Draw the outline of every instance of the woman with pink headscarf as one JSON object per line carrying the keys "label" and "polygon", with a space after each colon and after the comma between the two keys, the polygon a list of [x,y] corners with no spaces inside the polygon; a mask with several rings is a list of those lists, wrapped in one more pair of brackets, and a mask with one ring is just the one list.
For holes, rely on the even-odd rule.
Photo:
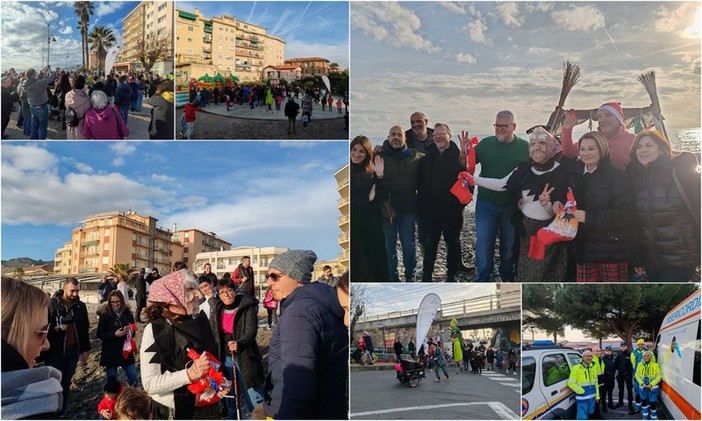
{"label": "woman with pink headscarf", "polygon": [[[217,346],[205,314],[199,312],[200,296],[196,279],[186,268],[158,279],[151,284],[147,307],[142,312],[142,319],[149,322],[145,328],[140,349],[141,375],[144,388],[153,400],[153,408],[154,419],[220,419],[220,407],[217,403],[206,406],[196,406],[196,395],[186,388],[194,381],[200,379],[208,373],[210,366],[208,359],[204,355],[193,362],[186,353],[191,349],[201,355],[205,350],[216,356]],[[220,393],[220,397],[226,395],[228,389]]]}

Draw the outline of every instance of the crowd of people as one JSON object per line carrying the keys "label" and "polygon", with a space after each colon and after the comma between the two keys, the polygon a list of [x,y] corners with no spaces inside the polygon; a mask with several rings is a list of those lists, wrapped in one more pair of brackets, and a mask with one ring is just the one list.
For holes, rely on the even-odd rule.
{"label": "crowd of people", "polygon": [[[178,261],[170,274],[161,276],[154,267],[148,275],[144,269],[136,273],[122,292],[120,283],[103,275],[98,286],[97,327],[94,334],[101,342],[100,366],[105,368],[104,392],[95,412],[100,419],[323,419],[348,419],[348,334],[349,282],[347,273],[335,280],[334,285],[311,281],[317,255],[309,250],[290,250],[275,257],[270,263],[267,278],[268,307],[280,307],[280,317],[275,324],[268,318],[272,333],[266,361],[257,343],[259,304],[249,257],[245,257],[235,272],[218,278],[209,267],[198,277]],[[39,416],[62,417],[70,398],[70,386],[79,361],[85,364],[91,351],[91,336],[87,305],[80,300],[80,283],[73,277],[66,278],[61,289],[51,298],[43,291],[23,281],[2,277],[2,408],[3,416],[15,419]],[[136,287],[135,299],[142,323],[137,325],[129,303],[132,285]],[[121,366],[127,383],[119,382]],[[138,344],[135,339],[137,330],[143,330]],[[26,394],[28,386],[37,391]],[[38,360],[45,363],[34,369]]]}
{"label": "crowd of people", "polygon": [[[654,354],[647,346],[643,339],[638,339],[634,350],[629,350],[628,342],[622,342],[620,350],[615,356],[610,345],[603,351],[598,347],[583,352],[582,363],[575,366],[570,371],[568,385],[576,394],[577,412],[577,419],[603,419],[602,414],[614,409],[624,406],[624,392],[627,392],[629,415],[641,413],[643,419],[657,420],[658,395],[661,379],[661,371]],[[550,378],[556,380],[569,370],[566,366],[554,366],[544,368],[547,382],[551,383]],[[616,380],[618,387],[618,401],[615,406],[613,395]]]}
{"label": "crowd of people", "polygon": [[[463,131],[455,144],[450,126],[437,122],[432,130],[424,113],[416,112],[410,116],[411,129],[405,131],[401,125],[392,126],[384,143],[373,148],[367,136],[357,136],[350,143],[352,238],[351,249],[352,281],[401,281],[398,272],[398,247],[402,252],[405,281],[435,282],[434,271],[441,236],[446,246],[446,280],[454,281],[458,272],[473,272],[464,263],[461,236],[464,226],[466,200],[455,191],[460,176],[471,191],[476,187],[475,226],[467,228],[475,231],[474,281],[537,282],[547,281],[612,282],[646,279],[652,281],[688,281],[695,278],[700,262],[700,177],[693,153],[674,153],[668,139],[659,130],[644,130],[635,135],[626,130],[622,106],[614,101],[600,105],[597,115],[598,128],[574,141],[572,133],[577,120],[575,110],[567,111],[560,139],[541,125],[528,130],[529,140],[517,136],[514,113],[505,109],[496,114],[495,135],[475,142]],[[541,235],[556,219],[574,220],[578,232],[560,239],[553,234]],[[417,269],[417,244],[424,259],[420,276]],[[499,243],[499,266],[495,274],[495,249]]]}
{"label": "crowd of people", "polygon": [[65,132],[65,139],[106,139],[113,140],[126,139],[131,135],[127,124],[131,112],[141,112],[143,103],[152,106],[148,132],[149,139],[174,139],[174,95],[173,84],[170,78],[144,72],[112,72],[103,77],[83,71],[53,70],[48,66],[38,72],[33,67],[20,73],[12,69],[2,73],[2,138],[7,139],[5,131],[10,122],[13,110],[18,109],[16,124],[29,139],[42,140],[47,138],[48,122],[53,118],[61,122],[60,130]]}

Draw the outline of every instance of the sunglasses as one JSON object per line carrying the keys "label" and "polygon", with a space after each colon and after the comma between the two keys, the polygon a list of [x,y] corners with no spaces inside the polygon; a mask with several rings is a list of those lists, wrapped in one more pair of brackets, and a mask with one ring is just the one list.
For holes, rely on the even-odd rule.
{"label": "sunglasses", "polygon": [[279,274],[273,273],[268,273],[266,279],[270,279],[274,282],[278,282],[283,276],[287,276],[283,273],[277,273]]}

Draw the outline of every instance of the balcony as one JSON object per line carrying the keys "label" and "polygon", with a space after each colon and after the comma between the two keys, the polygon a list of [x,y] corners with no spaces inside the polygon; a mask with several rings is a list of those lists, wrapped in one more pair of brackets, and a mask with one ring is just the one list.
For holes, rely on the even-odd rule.
{"label": "balcony", "polygon": [[348,198],[343,198],[343,197],[337,200],[337,207],[341,207],[347,204],[348,204],[349,200]]}
{"label": "balcony", "polygon": [[337,182],[337,189],[340,189],[348,185],[349,185],[349,180],[351,179],[347,176]]}
{"label": "balcony", "polygon": [[345,223],[349,222],[350,218],[349,215],[343,215],[337,219],[337,224],[340,226]]}
{"label": "balcony", "polygon": [[89,246],[92,245],[97,245],[99,244],[99,240],[92,240],[88,241],[80,243],[80,246],[83,247]]}
{"label": "balcony", "polygon": [[343,233],[345,234],[342,234],[337,237],[338,243],[340,245],[348,242],[349,240],[349,234],[347,233]]}

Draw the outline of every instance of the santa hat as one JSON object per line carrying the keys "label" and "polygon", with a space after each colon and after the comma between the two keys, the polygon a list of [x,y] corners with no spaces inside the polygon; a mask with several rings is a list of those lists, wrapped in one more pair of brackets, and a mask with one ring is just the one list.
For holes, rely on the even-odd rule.
{"label": "santa hat", "polygon": [[624,113],[620,103],[616,102],[608,102],[603,104],[599,107],[598,111],[603,111],[601,110],[607,111],[613,114],[619,121],[621,124],[624,120]]}

